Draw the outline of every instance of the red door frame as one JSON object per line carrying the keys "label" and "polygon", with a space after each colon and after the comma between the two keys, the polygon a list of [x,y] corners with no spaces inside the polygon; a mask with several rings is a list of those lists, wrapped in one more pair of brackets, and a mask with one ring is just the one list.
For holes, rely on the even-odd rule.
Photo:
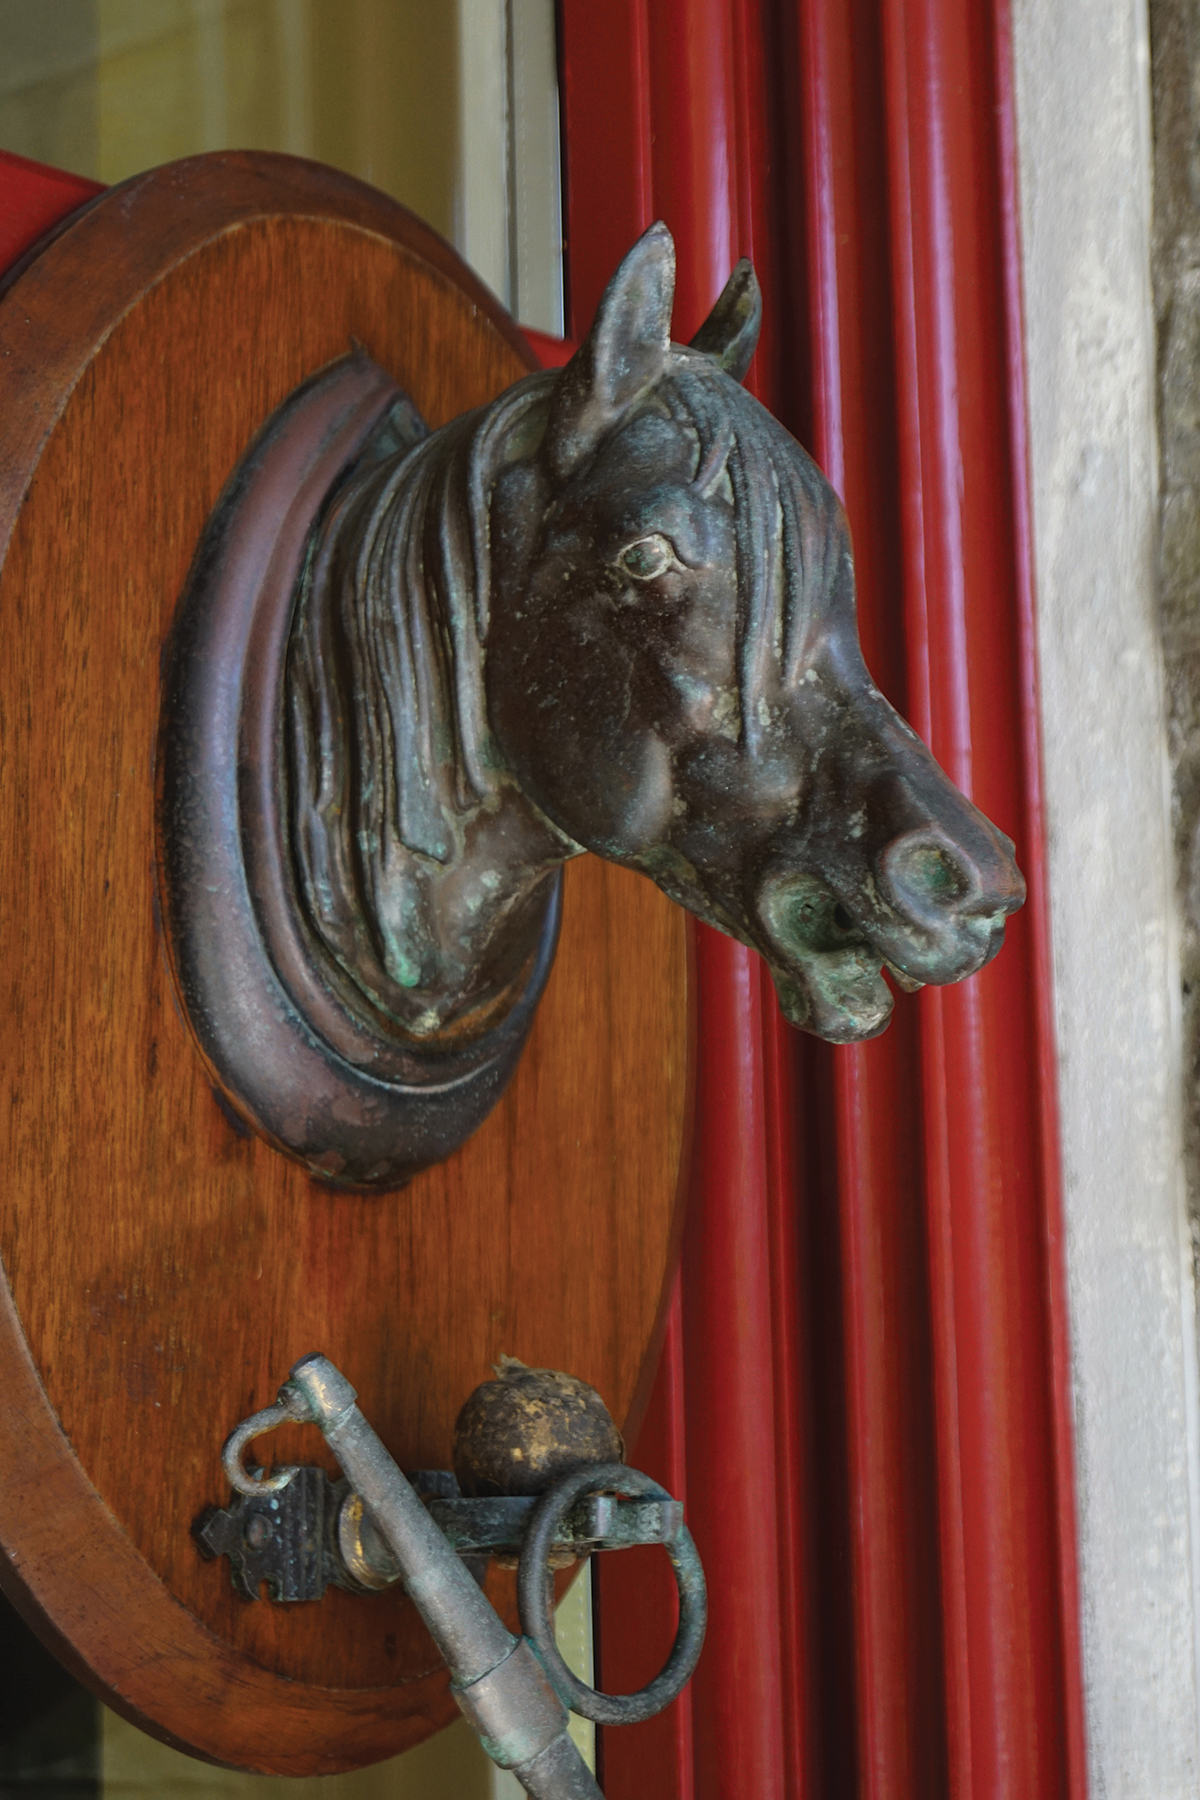
{"label": "red door frame", "polygon": [[[1009,0],[561,0],[560,35],[572,331],[583,332],[618,257],[655,216],[667,219],[680,252],[675,335],[690,336],[740,253],[753,256],[765,291],[766,327],[750,385],[815,454],[844,498],[854,533],[864,648],[878,682],[920,730],[952,777],[1015,837],[1031,896],[996,964],[963,986],[901,999],[889,1034],[872,1044],[827,1052],[787,1030],[750,954],[699,930],[698,1142],[680,1295],[637,1459],[682,1489],[712,1583],[712,1635],[690,1697],[656,1725],[606,1736],[605,1781],[610,1800],[653,1792],[686,1800],[815,1800],[853,1794],[884,1800],[1081,1800],[1086,1790],[1065,1296],[1036,691]],[[649,1591],[669,1631],[669,1592],[621,1558],[601,1578],[601,1660],[610,1686],[645,1675]]]}

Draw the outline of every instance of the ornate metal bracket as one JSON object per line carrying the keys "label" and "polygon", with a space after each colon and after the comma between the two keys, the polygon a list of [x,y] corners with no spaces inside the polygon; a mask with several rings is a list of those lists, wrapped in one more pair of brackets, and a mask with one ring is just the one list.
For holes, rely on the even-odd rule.
{"label": "ornate metal bracket", "polygon": [[[454,1477],[435,1475],[425,1498],[395,1464],[356,1405],[356,1392],[328,1359],[315,1354],[296,1363],[275,1404],[242,1423],[225,1444],[223,1464],[240,1496],[228,1511],[211,1514],[196,1533],[209,1553],[230,1554],[239,1590],[253,1597],[252,1583],[266,1579],[279,1599],[318,1598],[330,1581],[355,1590],[403,1580],[452,1674],[455,1697],[495,1762],[512,1769],[528,1793],[546,1800],[598,1800],[599,1791],[566,1733],[568,1708],[605,1724],[632,1723],[651,1717],[676,1697],[693,1673],[704,1639],[707,1610],[703,1570],[678,1504],[647,1476],[614,1462],[569,1467],[538,1497],[463,1498],[447,1493]],[[556,1549],[583,1553],[647,1542],[665,1545],[680,1589],[680,1623],[668,1661],[654,1681],[634,1696],[607,1696],[579,1681],[564,1664],[553,1639],[549,1577]],[[287,1421],[318,1424],[349,1479],[333,1485],[322,1470],[283,1468],[266,1477],[248,1474],[240,1459],[250,1440]],[[481,1552],[502,1549],[520,1552],[518,1586],[524,1638],[513,1639],[473,1579],[467,1564]]]}
{"label": "ornate metal bracket", "polygon": [[670,343],[674,245],[661,224],[641,238],[614,276],[588,338],[566,370],[530,375],[490,405],[430,434],[385,374],[358,353],[307,383],[276,413],[230,482],[197,555],[170,646],[164,690],[159,821],[164,922],[177,983],[197,1040],[230,1103],[277,1145],[334,1183],[386,1187],[447,1154],[480,1123],[514,1070],[554,953],[561,863],[586,849],[642,871],[698,917],[763,952],[790,1021],[837,1043],[882,1031],[893,1003],[883,970],[902,988],[960,980],[993,956],[1024,891],[1009,842],[959,793],[869,679],[857,642],[849,532],[835,493],[801,447],[741,386],[757,337],[761,301],[751,266],[742,262],[691,346]]}
{"label": "ornate metal bracket", "polygon": [[205,1556],[229,1557],[233,1586],[244,1599],[255,1600],[264,1586],[273,1602],[290,1603],[320,1600],[330,1584],[355,1592],[362,1591],[339,1552],[338,1528],[344,1503],[350,1496],[348,1481],[333,1482],[320,1467],[297,1467],[285,1491],[233,1496],[229,1509],[210,1508],[197,1522],[193,1532]]}
{"label": "ornate metal bracket", "polygon": [[[256,1600],[263,1588],[276,1604],[319,1600],[330,1585],[355,1593],[381,1593],[401,1579],[400,1568],[347,1480],[332,1481],[321,1468],[303,1466],[294,1470],[281,1490],[256,1482],[252,1491],[235,1492],[227,1509],[209,1508],[197,1522],[193,1532],[205,1555],[228,1557],[234,1589],[246,1599]],[[419,1471],[405,1476],[451,1547],[481,1584],[492,1555],[516,1564],[520,1559],[540,1497],[531,1495],[462,1497],[450,1471]],[[673,1543],[683,1522],[683,1507],[675,1500],[590,1491],[575,1501],[559,1520],[546,1558],[558,1565],[606,1551]],[[640,1479],[633,1470],[621,1478]]]}

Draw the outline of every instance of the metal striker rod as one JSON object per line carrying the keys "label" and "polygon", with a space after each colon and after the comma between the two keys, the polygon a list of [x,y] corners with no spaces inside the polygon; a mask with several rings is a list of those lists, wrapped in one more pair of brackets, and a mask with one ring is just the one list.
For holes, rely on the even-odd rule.
{"label": "metal striker rod", "polygon": [[603,1800],[602,1793],[567,1732],[568,1712],[527,1641],[513,1638],[356,1405],[356,1392],[327,1357],[312,1354],[295,1364],[280,1397],[292,1417],[316,1422],[399,1563],[405,1588],[417,1606],[451,1674],[455,1697],[492,1759],[513,1772],[534,1800]]}
{"label": "metal striker rod", "polygon": [[515,1642],[458,1556],[452,1552],[424,1506],[356,1405],[356,1391],[325,1357],[308,1356],[293,1369],[289,1384],[303,1395],[310,1412],[400,1563],[406,1589],[418,1607],[444,1660],[464,1686],[487,1674],[511,1652]]}

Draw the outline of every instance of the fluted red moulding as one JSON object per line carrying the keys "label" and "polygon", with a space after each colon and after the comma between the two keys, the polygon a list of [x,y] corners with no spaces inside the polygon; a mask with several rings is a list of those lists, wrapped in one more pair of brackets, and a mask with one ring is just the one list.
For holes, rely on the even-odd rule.
{"label": "fluted red moulding", "polygon": [[[864,648],[875,676],[961,786],[1015,838],[1031,894],[997,963],[961,987],[900,998],[889,1034],[871,1044],[830,1051],[789,1031],[748,952],[699,932],[697,1144],[681,1284],[661,1376],[635,1458],[667,1479],[686,1470],[686,1504],[712,1583],[712,1632],[688,1705],[635,1732],[605,1734],[605,1792],[614,1800],[659,1793],[676,1800],[1083,1800],[1085,1783],[1065,1316],[1035,680],[1009,22],[1004,0],[607,0],[562,0],[561,60],[572,330],[581,335],[618,257],[655,216],[667,219],[680,252],[676,337],[687,338],[741,253],[753,256],[765,291],[766,330],[749,384],[813,452],[845,499],[854,535]],[[669,1586],[612,1558],[600,1571],[601,1659],[607,1685],[633,1686],[671,1633]]]}

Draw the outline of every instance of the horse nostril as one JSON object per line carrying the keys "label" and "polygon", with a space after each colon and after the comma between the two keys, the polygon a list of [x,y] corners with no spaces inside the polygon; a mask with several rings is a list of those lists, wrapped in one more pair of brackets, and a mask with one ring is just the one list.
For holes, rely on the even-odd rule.
{"label": "horse nostril", "polygon": [[922,833],[900,838],[889,845],[883,860],[886,883],[901,904],[919,914],[933,914],[956,911],[979,887],[972,864],[959,859],[950,845]]}
{"label": "horse nostril", "polygon": [[854,929],[853,921],[850,915],[842,904],[837,903],[833,911],[833,922],[838,929],[849,932]]}
{"label": "horse nostril", "polygon": [[944,849],[936,845],[923,845],[915,848],[907,859],[904,873],[907,878],[906,885],[936,903],[949,904],[962,897],[971,885],[960,868]]}

